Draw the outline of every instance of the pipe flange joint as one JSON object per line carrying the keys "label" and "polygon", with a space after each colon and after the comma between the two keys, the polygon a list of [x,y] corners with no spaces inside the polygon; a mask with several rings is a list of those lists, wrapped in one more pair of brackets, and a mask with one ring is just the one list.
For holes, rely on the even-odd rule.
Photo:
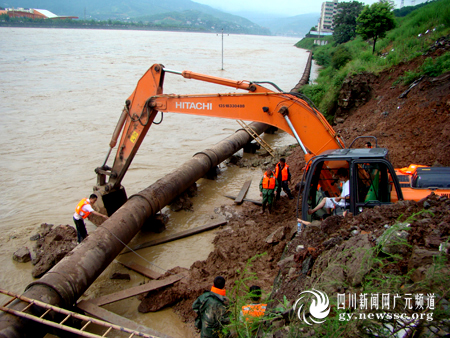
{"label": "pipe flange joint", "polygon": [[203,150],[205,151],[195,153],[193,156],[194,157],[197,155],[203,155],[207,156],[210,161],[211,165],[211,167],[215,167],[216,166],[220,163],[218,155],[211,149],[210,149]]}
{"label": "pipe flange joint", "polygon": [[[63,287],[58,287],[59,284],[57,282],[49,283],[41,279],[33,282],[28,285],[24,291],[28,291],[31,287],[40,285],[48,288],[54,291],[60,298],[64,303],[62,307],[68,306],[72,305],[75,301],[74,296],[75,292],[73,288],[71,283],[66,279],[63,277],[61,278],[63,279],[62,283],[66,285],[69,284],[71,287],[71,292],[70,292]],[[48,276],[52,272],[48,272],[46,275]],[[58,282],[61,282],[61,279],[60,281],[58,277]]]}
{"label": "pipe flange joint", "polygon": [[153,204],[152,200],[151,200],[146,196],[144,194],[138,193],[136,194],[134,194],[127,199],[129,200],[134,197],[140,197],[144,199],[149,205],[152,212],[154,212],[154,208],[155,209]]}

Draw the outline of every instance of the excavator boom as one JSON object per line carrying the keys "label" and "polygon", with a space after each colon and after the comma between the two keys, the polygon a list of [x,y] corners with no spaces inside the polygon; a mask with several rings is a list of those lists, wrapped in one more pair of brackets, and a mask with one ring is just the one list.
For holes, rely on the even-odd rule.
{"label": "excavator boom", "polygon": [[[181,72],[165,69],[163,65],[155,64],[145,73],[128,99],[110,142],[110,150],[102,166],[96,169],[98,185],[94,188],[101,197],[110,215],[127,200],[121,182],[158,112],[165,113],[179,113],[259,122],[279,128],[294,136],[305,154],[309,169],[306,176],[303,203],[303,219],[308,219],[307,209],[317,204],[317,192],[319,186],[330,195],[339,195],[339,190],[334,183],[335,170],[341,167],[349,169],[352,191],[350,195],[350,211],[357,214],[367,207],[404,199],[394,168],[387,158],[387,149],[379,148],[372,150],[345,149],[343,142],[320,112],[304,97],[297,93],[281,91],[276,85],[272,84],[276,91],[264,87],[261,82],[237,81],[186,71]],[[241,90],[236,92],[205,94],[164,94],[162,89],[166,73],[179,75],[186,79],[192,79]],[[407,197],[414,199],[418,196],[431,192],[430,186],[418,189],[412,185],[403,189],[413,192]],[[112,168],[106,165],[109,155],[118,142],[117,150]],[[418,183],[432,180],[436,172],[427,175],[423,174],[416,179]],[[446,194],[442,187],[432,187],[434,190],[439,189]]]}
{"label": "excavator boom", "polygon": [[324,117],[303,100],[291,94],[271,92],[259,93],[238,93],[216,94],[186,95],[161,95],[152,97],[149,103],[151,107],[161,112],[180,113],[251,121],[260,122],[274,126],[287,132],[296,138],[298,137],[305,147],[308,154],[315,155],[327,150],[343,148],[342,143]]}
{"label": "excavator boom", "polygon": [[[327,150],[344,148],[344,144],[320,112],[316,109],[297,93],[275,92],[259,84],[246,81],[237,81],[186,71],[181,72],[170,70],[165,70],[161,64],[154,64],[139,81],[136,88],[127,100],[124,109],[117,125],[110,143],[110,150],[102,166],[96,169],[98,179],[96,189],[103,196],[121,189],[121,182],[143,140],[158,112],[181,113],[260,122],[280,128],[295,137],[305,153],[306,160]],[[246,92],[183,95],[169,94],[163,94],[163,85],[166,72],[180,75],[187,79],[193,79],[239,89]],[[109,155],[116,145],[120,134],[121,136],[112,168],[106,166]],[[274,89],[280,89],[275,84]],[[106,183],[106,176],[110,177]]]}

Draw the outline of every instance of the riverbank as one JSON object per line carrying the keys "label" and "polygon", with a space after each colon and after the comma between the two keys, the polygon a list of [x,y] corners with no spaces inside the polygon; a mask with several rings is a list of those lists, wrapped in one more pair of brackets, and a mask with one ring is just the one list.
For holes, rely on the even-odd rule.
{"label": "riverbank", "polygon": [[121,25],[119,26],[107,24],[74,24],[70,22],[66,23],[57,23],[21,22],[14,23],[10,22],[0,22],[0,27],[33,28],[43,28],[66,29],[88,29],[117,30],[121,30],[130,31],[134,30],[139,31],[156,31],[179,32],[202,33],[211,33],[208,30],[200,28],[194,28],[190,29],[186,27],[167,27],[130,25]]}

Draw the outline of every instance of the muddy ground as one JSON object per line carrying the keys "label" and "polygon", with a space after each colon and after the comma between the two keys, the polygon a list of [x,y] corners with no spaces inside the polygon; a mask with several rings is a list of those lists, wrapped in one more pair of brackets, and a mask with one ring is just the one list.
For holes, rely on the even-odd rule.
{"label": "muddy ground", "polygon": [[[296,299],[299,293],[331,276],[323,273],[331,257],[337,256],[346,247],[373,248],[383,233],[399,219],[405,221],[414,214],[425,209],[429,211],[409,220],[407,241],[410,245],[402,262],[386,268],[400,275],[417,268],[415,281],[422,280],[430,262],[429,258],[436,253],[440,244],[448,239],[450,228],[450,199],[433,196],[424,202],[401,202],[395,205],[368,210],[355,217],[332,216],[323,223],[315,224],[296,236],[296,201],[282,197],[272,214],[260,214],[261,208],[248,202],[245,211],[232,219],[227,226],[217,232],[214,242],[215,248],[206,261],[196,261],[188,271],[182,271],[188,276],[175,285],[160,292],[149,294],[142,302],[138,310],[143,312],[154,311],[172,304],[175,310],[191,327],[195,316],[191,308],[193,301],[205,290],[209,289],[215,276],[222,275],[227,279],[227,289],[231,290],[245,268],[246,263],[250,258],[266,253],[254,260],[248,269],[258,277],[257,282],[266,294],[273,292],[272,298],[282,300],[284,295],[291,301]],[[450,166],[450,73],[434,78],[425,77],[402,98],[398,97],[409,88],[395,81],[409,70],[413,70],[423,62],[425,55],[410,62],[399,65],[376,76],[372,74],[361,74],[347,80],[344,85],[339,98],[339,105],[335,107],[336,113],[335,129],[340,133],[348,146],[355,137],[369,135],[377,137],[378,146],[389,148],[391,161],[395,167],[407,166],[412,163]],[[329,292],[343,292],[350,288],[358,288],[364,278],[364,272],[355,257],[355,271],[330,271],[335,282],[327,284]],[[292,175],[292,190],[301,179],[304,160],[300,149],[296,149],[287,159]],[[445,46],[433,49],[430,55],[437,56],[444,50]],[[423,248],[427,259],[418,254]],[[172,272],[181,272],[177,267]],[[363,146],[361,141],[355,146]]]}
{"label": "muddy ground", "polygon": [[435,78],[425,77],[407,93],[406,97],[399,98],[409,87],[396,82],[409,71],[413,71],[422,64],[426,57],[436,57],[450,49],[448,38],[430,52],[411,61],[405,62],[383,72],[377,76],[366,73],[360,74],[346,80],[340,93],[336,110],[336,118],[337,124],[333,127],[344,139],[348,147],[357,136],[375,136],[378,141],[378,146],[389,149],[391,162],[397,167],[405,167],[412,163],[418,163],[426,165],[437,165],[450,166],[450,73]]}

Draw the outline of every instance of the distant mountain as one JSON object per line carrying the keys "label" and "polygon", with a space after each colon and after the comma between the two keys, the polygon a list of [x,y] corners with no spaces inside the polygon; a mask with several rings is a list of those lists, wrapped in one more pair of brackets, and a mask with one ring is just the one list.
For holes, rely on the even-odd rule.
{"label": "distant mountain", "polygon": [[151,23],[159,25],[169,25],[183,27],[190,27],[196,30],[200,29],[211,32],[221,32],[222,28],[227,33],[238,33],[251,34],[270,35],[270,31],[244,18],[226,13],[222,13],[219,15],[210,15],[203,12],[192,10],[186,10],[188,11],[176,12],[171,12],[147,16],[137,17],[136,19],[144,23]]}
{"label": "distant mountain", "polygon": [[193,18],[190,14],[190,21],[204,18],[206,14],[219,20],[208,20],[216,25],[225,25],[225,21],[231,26],[236,27],[236,25],[242,27],[241,31],[234,31],[241,33],[270,35],[270,31],[262,28],[247,19],[220,11],[206,5],[204,5],[188,0],[79,0],[0,0],[0,7],[29,8],[46,9],[60,16],[77,16],[81,19],[107,20],[140,21],[145,17],[155,19],[155,15],[161,15],[161,20],[168,16],[176,16],[181,18],[182,14],[172,14],[176,12],[192,11],[189,13],[202,13],[203,17]]}
{"label": "distant mountain", "polygon": [[303,14],[291,17],[283,17],[254,12],[234,12],[232,13],[246,18],[254,22],[259,25],[269,29],[273,35],[287,36],[302,37],[308,33],[311,27],[316,26],[320,17],[320,13],[313,13]]}
{"label": "distant mountain", "polygon": [[0,6],[7,7],[16,7],[46,9],[58,15],[73,15],[83,19],[86,11],[86,19],[92,18],[101,20],[110,19],[123,19],[140,16],[144,14],[154,14],[174,11],[193,10],[201,10],[207,6],[195,3],[189,0],[167,0],[163,1],[157,0],[62,0],[0,0]]}

